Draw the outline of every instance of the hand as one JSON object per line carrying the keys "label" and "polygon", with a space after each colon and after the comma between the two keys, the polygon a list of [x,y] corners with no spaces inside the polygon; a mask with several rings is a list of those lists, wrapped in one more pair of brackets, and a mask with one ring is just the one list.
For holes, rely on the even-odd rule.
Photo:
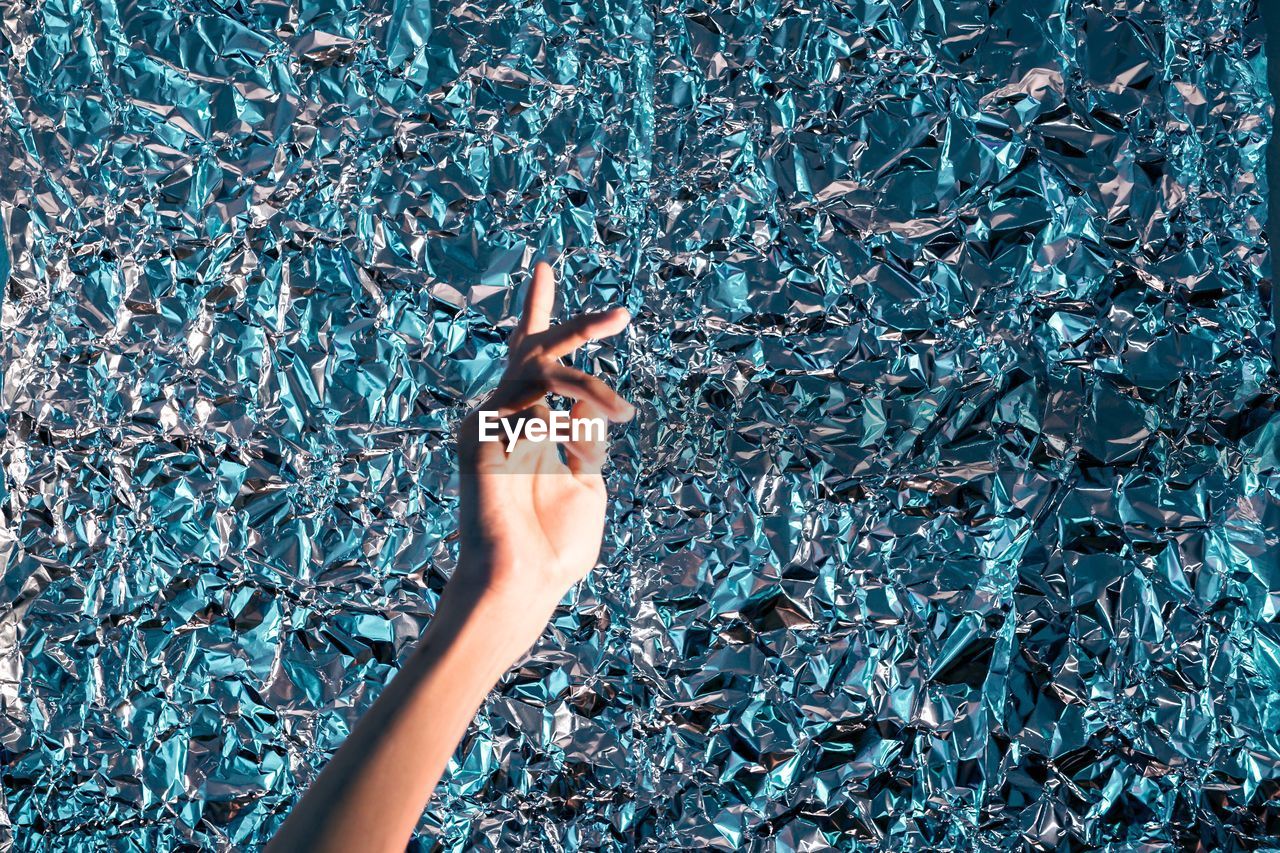
{"label": "hand", "polygon": [[624,309],[581,315],[555,328],[547,328],[555,294],[553,272],[545,262],[536,267],[521,321],[511,341],[509,364],[490,401],[464,420],[459,439],[461,466],[461,555],[432,621],[410,657],[307,792],[268,847],[274,853],[342,853],[353,850],[387,853],[404,850],[449,758],[484,697],[508,666],[535,642],[565,591],[592,568],[599,556],[607,499],[600,469],[606,455],[605,437],[566,443],[568,464],[561,463],[555,442],[519,439],[508,453],[507,442],[479,442],[479,411],[493,411],[512,419],[548,419],[547,393],[573,398],[572,417],[629,420],[635,411],[603,382],[561,364],[559,360],[593,338],[619,333],[631,319]]}
{"label": "hand", "polygon": [[583,434],[578,441],[563,442],[568,463],[562,462],[555,442],[518,438],[509,453],[506,434],[500,441],[480,442],[480,411],[496,411],[511,424],[550,418],[545,396],[551,393],[576,400],[569,413],[573,420],[588,418],[625,422],[634,416],[634,409],[603,381],[562,364],[560,360],[591,340],[620,333],[631,320],[625,308],[584,314],[548,328],[555,297],[555,276],[549,264],[538,263],[535,269],[520,322],[510,341],[508,365],[490,400],[464,419],[459,435],[460,475],[460,561],[450,586],[463,585],[468,592],[516,605],[521,617],[505,625],[522,654],[537,638],[563,594],[594,567],[599,556],[606,510],[606,488],[600,471],[607,455],[607,440]]}

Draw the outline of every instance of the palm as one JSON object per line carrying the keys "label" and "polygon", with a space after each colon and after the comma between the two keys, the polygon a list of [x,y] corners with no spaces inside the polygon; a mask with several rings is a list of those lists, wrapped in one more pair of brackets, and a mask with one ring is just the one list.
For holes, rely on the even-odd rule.
{"label": "palm", "polygon": [[[516,470],[483,473],[478,476],[476,493],[479,528],[483,533],[473,542],[504,563],[522,562],[530,565],[528,570],[541,574],[543,569],[556,568],[570,581],[578,579],[594,565],[599,553],[605,515],[606,493],[599,473],[582,478],[573,475],[565,464],[557,458],[550,461],[540,461],[541,471],[535,474]],[[545,445],[550,455],[555,456],[554,445]]]}

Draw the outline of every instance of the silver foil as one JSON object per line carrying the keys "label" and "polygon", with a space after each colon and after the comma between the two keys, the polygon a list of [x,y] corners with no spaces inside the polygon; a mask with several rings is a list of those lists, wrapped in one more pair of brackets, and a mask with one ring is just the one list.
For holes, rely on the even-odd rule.
{"label": "silver foil", "polygon": [[452,426],[493,382],[529,264],[550,253],[567,281],[563,312],[622,302],[638,317],[625,339],[594,345],[578,363],[621,385],[642,413],[618,438],[604,563],[566,602],[529,658],[493,691],[423,820],[415,850],[612,850],[1255,849],[1279,846],[1280,739],[1280,422],[1271,345],[1263,163],[1272,120],[1255,6],[1222,1],[615,3],[51,0],[6,3],[0,34],[3,346],[0,713],[4,837],[13,850],[255,850],[266,840],[422,631],[455,560]]}

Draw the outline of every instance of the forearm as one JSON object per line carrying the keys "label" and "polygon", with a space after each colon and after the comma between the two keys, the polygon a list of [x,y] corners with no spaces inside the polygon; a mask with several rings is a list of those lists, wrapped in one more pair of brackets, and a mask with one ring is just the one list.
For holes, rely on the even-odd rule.
{"label": "forearm", "polygon": [[[522,438],[514,448],[481,439],[478,409],[463,419],[459,432],[459,529],[462,557],[421,643],[309,789],[267,849],[271,853],[402,853],[449,759],[483,699],[503,672],[536,641],[561,596],[594,567],[599,555],[608,497],[600,469],[606,458],[605,435],[573,437],[561,445]],[[590,340],[619,333],[630,320],[625,308],[578,316],[552,328],[549,323],[554,300],[554,272],[544,261],[536,266],[523,314],[512,339],[512,357],[488,405],[506,417],[544,423],[552,417],[544,398],[551,393],[574,398],[572,418],[629,420],[635,410],[606,384],[560,362]]]}
{"label": "forearm", "polygon": [[490,689],[511,664],[523,654],[539,634],[556,602],[520,601],[451,583],[440,600],[435,618],[409,660],[362,719],[314,783],[268,847],[269,853],[346,851],[402,852],[452,753]]}

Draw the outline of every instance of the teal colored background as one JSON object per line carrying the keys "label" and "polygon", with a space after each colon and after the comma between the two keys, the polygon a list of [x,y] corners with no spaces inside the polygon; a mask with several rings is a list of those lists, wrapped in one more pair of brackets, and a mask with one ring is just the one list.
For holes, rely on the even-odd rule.
{"label": "teal colored background", "polygon": [[618,438],[604,564],[567,599],[532,656],[492,694],[422,822],[417,849],[716,850],[1261,849],[1280,845],[1275,806],[1280,775],[1280,440],[1265,222],[1272,104],[1257,5],[1187,0],[738,3],[86,2],[9,3],[0,32],[0,209],[4,238],[0,687],[3,835],[12,850],[258,849],[427,625],[455,557],[452,424],[494,380],[526,268],[548,254],[567,281],[561,313],[621,302],[638,318],[625,339],[592,349],[578,363],[620,384],[642,413]]}

